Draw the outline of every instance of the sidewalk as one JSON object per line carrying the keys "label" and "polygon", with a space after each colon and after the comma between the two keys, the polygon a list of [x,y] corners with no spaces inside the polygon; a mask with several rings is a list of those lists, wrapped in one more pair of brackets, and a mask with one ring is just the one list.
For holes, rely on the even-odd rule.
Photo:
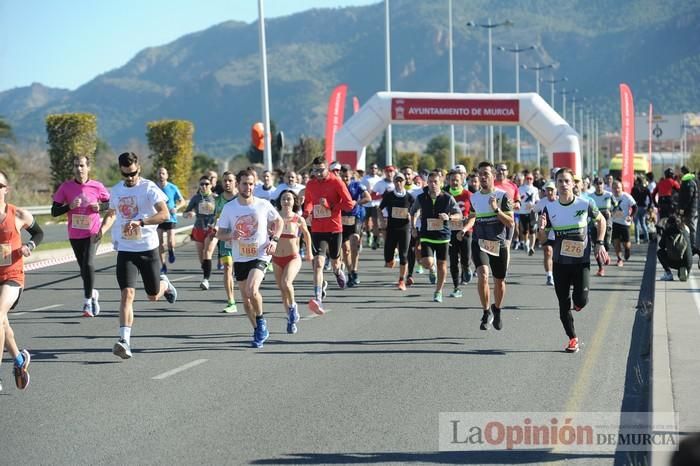
{"label": "sidewalk", "polygon": [[[679,282],[676,273],[672,282],[656,281],[653,317],[651,375],[650,411],[655,413],[666,412],[676,412],[678,421],[677,430],[682,438],[689,434],[700,432],[700,352],[695,350],[700,340],[700,273],[695,265],[688,282]],[[651,452],[651,466],[670,465],[671,452]],[[661,266],[657,264],[657,277],[663,274]]]}

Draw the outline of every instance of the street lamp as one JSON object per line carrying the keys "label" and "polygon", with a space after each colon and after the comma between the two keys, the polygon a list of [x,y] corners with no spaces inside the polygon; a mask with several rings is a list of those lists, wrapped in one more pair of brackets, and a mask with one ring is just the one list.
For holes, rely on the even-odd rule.
{"label": "street lamp", "polygon": [[566,96],[572,94],[574,91],[569,90],[568,92],[565,88],[560,91],[560,93],[562,97],[562,116],[565,120],[567,119],[566,102]]}
{"label": "street lamp", "polygon": [[555,109],[554,96],[554,85],[561,82],[565,82],[568,81],[568,77],[564,77],[559,79],[554,79],[552,75],[552,79],[546,80],[542,79],[542,82],[550,84],[550,104],[553,109]]}
{"label": "street lamp", "polygon": [[[498,50],[506,52],[510,52],[515,54],[516,85],[516,94],[519,94],[519,57],[520,53],[532,50],[536,50],[538,48],[534,45],[528,46],[529,47],[519,48],[517,42],[514,48],[506,48],[499,45]],[[516,125],[516,162],[519,164],[521,160],[520,153],[520,125]]]}
{"label": "street lamp", "polygon": [[[556,63],[546,65],[541,65],[537,64],[533,66],[522,65],[522,69],[527,70],[534,71],[536,78],[536,92],[539,96],[540,92],[540,87],[539,85],[540,81],[539,72],[542,70],[555,68],[559,65]],[[536,140],[537,162],[537,167],[541,166],[541,147],[539,141],[540,140]]]}
{"label": "street lamp", "polygon": [[[486,28],[488,32],[488,50],[489,72],[489,93],[493,93],[493,75],[492,52],[492,29],[502,26],[511,26],[515,23],[509,20],[498,23],[492,23],[489,17],[486,24],[480,24],[473,21],[466,22],[466,25],[470,27],[479,27]],[[493,130],[493,125],[489,125],[489,161],[493,163],[494,159]]]}

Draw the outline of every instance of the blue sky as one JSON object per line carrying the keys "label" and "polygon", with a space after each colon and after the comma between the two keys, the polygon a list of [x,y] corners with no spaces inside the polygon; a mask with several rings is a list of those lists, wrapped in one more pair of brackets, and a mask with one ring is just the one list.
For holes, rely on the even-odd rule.
{"label": "blue sky", "polygon": [[[74,89],[100,74],[123,65],[143,48],[168,43],[185,34],[197,31],[228,20],[257,21],[258,0],[0,0],[0,91],[39,82],[47,86]],[[314,8],[352,6],[378,3],[382,0],[264,0],[265,16],[269,18],[282,16]]]}

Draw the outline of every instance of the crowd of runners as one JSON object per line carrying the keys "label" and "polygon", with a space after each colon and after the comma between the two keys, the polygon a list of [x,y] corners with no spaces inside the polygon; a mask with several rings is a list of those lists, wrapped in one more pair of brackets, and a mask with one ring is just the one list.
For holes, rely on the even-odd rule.
{"label": "crowd of runners", "polygon": [[[100,315],[99,291],[94,288],[96,246],[109,229],[117,255],[116,279],[121,291],[118,337],[112,352],[121,359],[131,359],[131,332],[134,321],[134,302],[139,274],[149,300],[175,302],[179,294],[166,275],[176,260],[175,230],[178,212],[195,219],[191,234],[202,270],[200,289],[209,290],[214,266],[223,271],[223,313],[237,313],[241,304],[252,325],[251,346],[261,348],[269,336],[260,287],[267,271],[273,272],[287,319],[287,333],[297,333],[301,311],[293,285],[305,259],[313,269],[313,294],[306,305],[311,312],[323,316],[328,288],[326,273],[330,273],[339,289],[361,285],[362,248],[383,249],[384,263],[400,292],[414,285],[416,274],[425,273],[433,286],[433,302],[464,298],[463,286],[475,280],[477,296],[483,310],[478,323],[480,330],[502,329],[509,265],[513,249],[532,257],[542,250],[542,286],[553,288],[558,300],[561,323],[567,336],[565,351],[574,353],[580,348],[572,311],[579,312],[588,302],[591,256],[597,261],[597,276],[603,277],[614,250],[614,265],[622,268],[631,255],[631,242],[649,241],[654,230],[654,216],[668,220],[660,223],[667,237],[675,224],[688,244],[676,262],[675,243],[660,247],[659,257],[669,280],[670,268],[678,268],[681,279],[688,278],[696,231],[683,226],[691,213],[671,198],[682,187],[669,174],[655,186],[639,176],[631,196],[623,191],[621,182],[612,178],[583,179],[569,168],[553,169],[546,177],[537,170],[509,174],[507,164],[482,162],[470,173],[460,164],[447,171],[370,165],[365,173],[318,156],[307,173],[259,173],[253,168],[219,175],[212,171],[200,176],[197,191],[187,202],[178,187],[168,181],[168,169],[157,167],[156,182],[143,178],[138,155],[124,152],[117,161],[123,180],[110,189],[90,177],[90,159],[81,156],[74,160],[74,178],[63,183],[54,194],[52,216],[67,215],[69,237],[83,281],[82,315],[89,318]],[[31,214],[4,201],[10,180],[0,171],[0,244],[4,250],[0,267],[0,359],[5,348],[14,359],[14,377],[19,390],[28,387],[30,352],[18,348],[7,314],[17,303],[24,285],[23,260],[42,241],[43,233]],[[29,231],[32,240],[22,245],[20,229]],[[235,287],[242,299],[237,304]],[[448,295],[442,294],[448,280]]]}

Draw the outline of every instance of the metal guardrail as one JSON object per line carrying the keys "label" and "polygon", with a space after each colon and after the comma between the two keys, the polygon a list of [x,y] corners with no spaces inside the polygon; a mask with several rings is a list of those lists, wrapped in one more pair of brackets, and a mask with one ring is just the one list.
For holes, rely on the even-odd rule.
{"label": "metal guardrail", "polygon": [[30,206],[24,207],[22,208],[26,210],[33,215],[50,215],[51,213],[51,205],[47,205],[45,206]]}

